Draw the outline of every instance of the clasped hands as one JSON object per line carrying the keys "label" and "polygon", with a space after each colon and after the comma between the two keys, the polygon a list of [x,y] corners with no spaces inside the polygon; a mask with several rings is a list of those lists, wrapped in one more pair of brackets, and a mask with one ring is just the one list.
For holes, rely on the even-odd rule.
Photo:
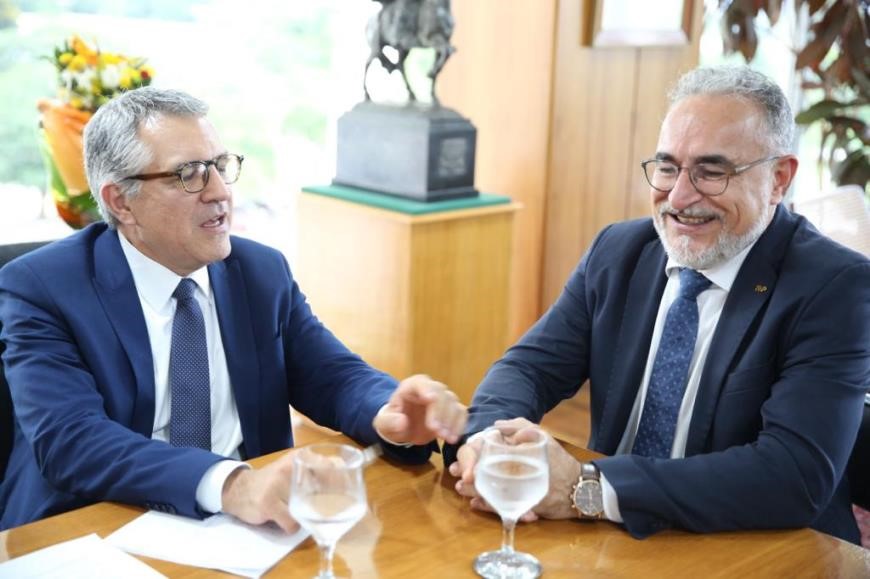
{"label": "clasped hands", "polygon": [[[382,438],[391,443],[417,445],[427,444],[439,437],[454,444],[463,433],[467,419],[467,408],[459,400],[457,396],[444,385],[424,375],[414,375],[402,381],[373,420],[373,427]],[[285,455],[260,469],[239,468],[232,472],[225,481],[222,494],[222,511],[250,524],[261,524],[272,521],[287,532],[294,532],[299,526],[288,512],[288,495],[292,465],[292,452]]]}
{"label": "clasped hands", "polygon": [[[575,459],[551,436],[547,434],[547,455],[549,471],[549,485],[548,492],[544,499],[530,511],[523,515],[519,520],[530,523],[540,518],[555,519],[576,518],[577,514],[573,507],[570,497],[573,486],[580,477],[580,463]],[[476,491],[474,483],[474,471],[483,445],[481,437],[473,437],[457,451],[457,460],[449,466],[449,473],[459,479],[454,486],[460,495],[470,498],[470,505],[473,509],[492,512],[493,510]],[[517,418],[510,420],[499,420],[494,423],[493,428],[497,428],[508,443],[518,443],[528,439],[530,430],[540,430],[539,426],[523,418]]]}

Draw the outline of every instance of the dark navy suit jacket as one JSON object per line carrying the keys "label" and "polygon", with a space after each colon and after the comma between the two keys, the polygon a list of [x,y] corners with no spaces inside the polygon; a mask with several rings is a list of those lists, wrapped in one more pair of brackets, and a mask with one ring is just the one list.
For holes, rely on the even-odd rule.
{"label": "dark navy suit jacket", "polygon": [[[625,454],[595,461],[616,491],[625,527],[638,538],[672,526],[702,532],[737,529],[810,526],[856,543],[859,538],[843,474],[861,420],[864,394],[870,384],[870,261],[820,235],[805,219],[778,207],[774,220],[748,255],[727,298],[707,356],[690,425],[684,460],[659,460]],[[588,378],[591,398],[591,449],[610,455],[616,452],[641,383],[660,300],[666,283],[666,256],[650,219],[614,224],[598,236],[550,310],[490,370],[473,398],[468,432],[478,431],[497,419],[523,416],[536,422],[561,400],[571,397]],[[450,462],[454,449],[449,448],[444,457]]]}
{"label": "dark navy suit jacket", "polygon": [[[97,223],[73,235],[20,258],[0,270],[0,337],[6,344],[3,360],[14,406],[15,418],[14,444],[0,492],[1,528],[8,528],[96,501],[112,500],[190,516],[202,516],[195,502],[195,489],[205,470],[223,457],[199,449],[177,448],[151,439],[154,415],[154,370],[144,317],[133,279],[115,231]],[[244,456],[253,457],[293,446],[288,403],[319,423],[344,432],[364,445],[378,441],[371,420],[396,387],[395,379],[373,369],[348,350],[314,317],[280,252],[234,236],[230,257],[208,266],[232,388],[241,423]],[[397,457],[417,463],[429,459],[430,447],[393,448],[386,449]]]}

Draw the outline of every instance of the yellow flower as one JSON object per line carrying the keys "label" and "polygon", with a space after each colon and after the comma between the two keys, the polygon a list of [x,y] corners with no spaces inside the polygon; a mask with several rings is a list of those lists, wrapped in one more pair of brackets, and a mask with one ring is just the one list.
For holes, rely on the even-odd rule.
{"label": "yellow flower", "polygon": [[102,64],[106,65],[117,64],[124,61],[125,59],[117,54],[111,53],[100,53],[100,59]]}
{"label": "yellow flower", "polygon": [[65,66],[69,65],[70,61],[74,58],[72,54],[68,52],[64,52],[58,57],[58,61],[61,65]]}
{"label": "yellow flower", "polygon": [[78,72],[82,71],[86,68],[87,64],[87,60],[81,54],[76,54],[70,61],[68,67],[73,70]]}
{"label": "yellow flower", "polygon": [[69,102],[70,106],[71,106],[76,109],[83,109],[84,107],[82,99],[76,96],[73,96],[70,100]]}
{"label": "yellow flower", "polygon": [[85,57],[92,56],[96,55],[95,51],[88,46],[79,36],[73,35],[70,40],[70,43],[74,52]]}
{"label": "yellow flower", "polygon": [[131,88],[133,81],[130,69],[124,69],[121,74],[119,82],[119,87],[125,90]]}

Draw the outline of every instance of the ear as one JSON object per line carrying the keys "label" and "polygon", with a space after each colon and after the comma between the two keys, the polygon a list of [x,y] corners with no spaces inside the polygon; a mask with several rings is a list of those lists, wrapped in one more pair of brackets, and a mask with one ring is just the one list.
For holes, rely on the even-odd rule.
{"label": "ear", "polygon": [[775,162],[773,169],[773,189],[770,201],[772,205],[778,205],[783,199],[793,179],[798,167],[798,159],[793,155],[787,155]]}
{"label": "ear", "polygon": [[119,223],[127,225],[135,223],[135,219],[130,208],[128,198],[116,183],[110,182],[103,184],[100,190],[100,195],[106,208],[117,219]]}

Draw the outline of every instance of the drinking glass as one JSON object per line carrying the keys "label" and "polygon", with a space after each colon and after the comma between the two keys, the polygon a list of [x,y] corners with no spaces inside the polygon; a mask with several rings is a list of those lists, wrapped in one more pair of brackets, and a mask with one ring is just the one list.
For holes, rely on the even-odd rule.
{"label": "drinking glass", "polygon": [[339,444],[315,444],[295,450],[290,488],[289,512],[314,538],[320,549],[320,569],[317,579],[334,579],[332,561],[337,540],[363,518],[367,510],[366,492],[363,477],[363,453],[356,448]]}
{"label": "drinking glass", "polygon": [[503,525],[502,547],[498,550],[483,553],[475,559],[474,570],[483,577],[513,578],[532,578],[541,575],[541,564],[531,554],[514,551],[514,532],[517,520],[541,501],[548,493],[549,475],[546,446],[548,437],[542,430],[534,429],[524,432],[522,443],[505,438],[495,427],[483,431],[483,443],[480,456],[475,470],[475,487],[478,493],[501,517]]}

